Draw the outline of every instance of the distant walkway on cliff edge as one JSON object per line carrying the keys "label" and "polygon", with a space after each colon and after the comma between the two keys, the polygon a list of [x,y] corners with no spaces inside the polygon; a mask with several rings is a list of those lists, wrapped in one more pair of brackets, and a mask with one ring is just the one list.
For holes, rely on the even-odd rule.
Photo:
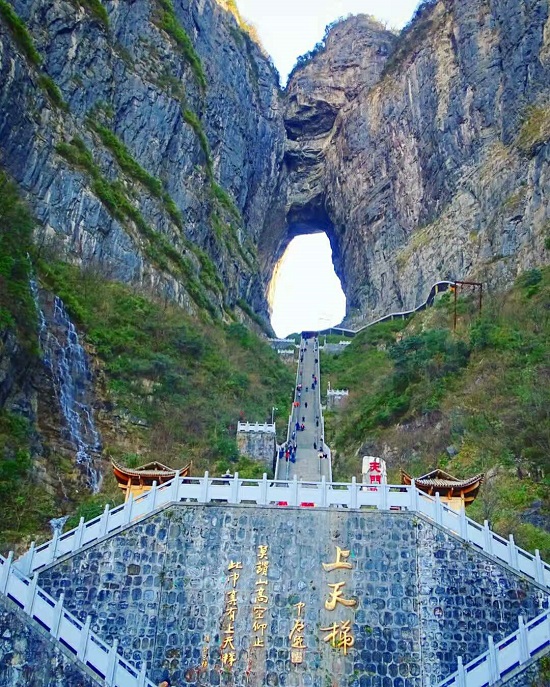
{"label": "distant walkway on cliff edge", "polygon": [[[320,368],[318,336],[303,333],[301,338],[293,403],[289,423],[287,441],[278,454],[275,474],[276,480],[287,480],[295,477],[299,480],[317,482],[324,476],[328,482],[332,480],[331,456],[330,449],[324,441],[324,422],[322,414],[320,390]],[[296,445],[294,461],[286,458],[287,450],[290,454]],[[324,458],[319,457],[320,452],[328,457]]]}

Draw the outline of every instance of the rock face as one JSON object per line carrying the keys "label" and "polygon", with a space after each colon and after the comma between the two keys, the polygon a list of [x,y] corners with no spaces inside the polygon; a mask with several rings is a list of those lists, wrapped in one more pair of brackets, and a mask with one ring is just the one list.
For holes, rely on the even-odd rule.
{"label": "rock face", "polygon": [[[219,314],[243,298],[260,314],[268,315],[255,255],[255,245],[282,158],[284,133],[276,73],[254,42],[238,26],[234,17],[214,1],[180,0],[174,9],[169,1],[104,3],[109,23],[87,10],[88,3],[63,0],[59,2],[13,2],[15,9],[24,22],[43,60],[40,68],[16,44],[5,24],[0,21],[0,162],[28,194],[33,210],[43,225],[37,241],[52,244],[57,253],[104,271],[107,276],[134,283],[170,298],[192,311],[205,307]],[[69,144],[76,138],[82,155]]]}
{"label": "rock face", "polygon": [[[494,287],[505,286],[522,270],[549,261],[544,241],[548,233],[548,140],[550,112],[546,103],[550,84],[550,27],[547,1],[438,0],[423,4],[411,26],[396,39],[364,18],[352,18],[329,33],[326,49],[293,75],[288,86],[285,119],[288,138],[286,156],[287,223],[271,241],[275,263],[290,236],[315,229],[325,229],[331,241],[337,270],[347,297],[348,323],[366,321],[393,309],[414,307],[437,279],[476,279]],[[341,56],[364,55],[354,64]]]}
{"label": "rock face", "polygon": [[233,3],[207,0],[148,0],[144,3],[108,2],[99,5],[78,0],[16,2],[14,7],[27,26],[43,63],[17,45],[5,22],[0,23],[0,161],[25,190],[42,225],[38,239],[66,257],[174,300],[191,311],[207,309],[218,316],[247,302],[236,314],[243,319],[248,306],[267,319],[268,309],[265,296],[277,263],[293,235],[326,230],[348,302],[348,322],[360,322],[393,309],[413,307],[435,280],[476,278],[495,288],[508,284],[522,269],[547,261],[548,205],[546,192],[548,168],[550,24],[547,0],[430,0],[422,5],[410,27],[397,36],[365,15],[344,20],[328,32],[324,49],[293,74],[285,94],[280,92],[272,66],[230,11]]}

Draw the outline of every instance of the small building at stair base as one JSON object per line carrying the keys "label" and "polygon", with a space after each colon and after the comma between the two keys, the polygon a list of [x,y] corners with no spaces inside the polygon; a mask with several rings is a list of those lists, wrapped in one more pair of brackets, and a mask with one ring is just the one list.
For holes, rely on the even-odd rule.
{"label": "small building at stair base", "polygon": [[421,491],[431,496],[439,494],[441,501],[458,511],[472,503],[475,499],[483,482],[484,474],[480,473],[472,477],[465,479],[459,479],[440,469],[436,469],[418,478],[414,478],[409,475],[405,471],[401,470],[401,484],[409,486],[414,481],[417,488]]}
{"label": "small building at stair base", "polygon": [[[111,461],[114,474],[119,486],[125,493],[125,500],[128,500],[130,493],[135,498],[141,494],[150,490],[155,482],[160,485],[173,479],[178,471],[156,461],[151,462],[136,468],[130,468],[120,465],[113,460]],[[179,471],[181,477],[189,476],[191,467],[191,462]]]}

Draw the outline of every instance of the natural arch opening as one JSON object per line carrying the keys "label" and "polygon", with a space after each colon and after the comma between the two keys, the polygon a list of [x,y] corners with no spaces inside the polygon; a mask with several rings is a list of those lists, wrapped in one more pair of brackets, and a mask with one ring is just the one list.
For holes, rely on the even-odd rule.
{"label": "natural arch opening", "polygon": [[278,336],[283,338],[289,334],[306,330],[321,330],[340,323],[345,316],[346,300],[340,281],[334,270],[331,245],[325,232],[318,232],[294,237],[275,267],[268,292],[268,299],[271,310],[271,325]]}

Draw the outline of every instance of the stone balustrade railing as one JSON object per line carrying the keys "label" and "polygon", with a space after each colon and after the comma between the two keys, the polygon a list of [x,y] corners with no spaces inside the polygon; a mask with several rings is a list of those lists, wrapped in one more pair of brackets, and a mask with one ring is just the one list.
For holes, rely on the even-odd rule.
{"label": "stone balustrade railing", "polygon": [[438,687],[483,687],[487,685],[493,685],[513,670],[521,666],[545,649],[550,643],[550,611],[547,610],[526,624],[520,615],[518,630],[495,645],[492,636],[487,637],[489,647],[487,651],[466,665],[462,664],[462,658],[458,656],[458,670],[439,684]]}
{"label": "stone balustrade railing", "polygon": [[348,396],[349,394],[349,390],[345,389],[327,389],[327,396]]}
{"label": "stone balustrade railing", "polygon": [[89,615],[83,624],[63,607],[63,594],[57,601],[38,586],[36,573],[31,579],[24,575],[13,562],[13,553],[6,558],[0,557],[0,593],[12,600],[29,616],[37,621],[57,640],[70,650],[79,661],[91,668],[107,687],[157,687],[145,677],[145,662],[139,671],[119,655],[117,639],[110,647],[90,631],[91,619]]}
{"label": "stone balustrade railing", "polygon": [[64,555],[75,552],[82,547],[118,530],[166,505],[179,502],[204,504],[213,503],[239,504],[244,503],[267,507],[277,507],[281,504],[299,508],[302,503],[313,503],[315,507],[377,510],[412,511],[440,525],[485,553],[494,557],[540,584],[550,588],[550,566],[542,560],[538,551],[533,555],[516,546],[512,535],[506,539],[493,532],[486,520],[482,526],[466,516],[464,510],[458,512],[443,504],[436,493],[435,499],[419,491],[413,483],[410,487],[399,485],[382,485],[374,487],[364,487],[354,479],[349,483],[313,482],[269,480],[265,474],[262,479],[240,479],[237,472],[233,478],[212,478],[206,472],[203,478],[177,476],[173,480],[159,486],[154,485],[151,490],[113,509],[106,508],[102,515],[85,523],[83,517],[77,528],[57,536],[50,541],[37,547],[33,546],[15,564],[25,575],[39,570]]}
{"label": "stone balustrade railing", "polygon": [[237,428],[237,432],[247,432],[264,433],[268,433],[275,434],[275,424],[267,423],[262,423],[238,422]]}

